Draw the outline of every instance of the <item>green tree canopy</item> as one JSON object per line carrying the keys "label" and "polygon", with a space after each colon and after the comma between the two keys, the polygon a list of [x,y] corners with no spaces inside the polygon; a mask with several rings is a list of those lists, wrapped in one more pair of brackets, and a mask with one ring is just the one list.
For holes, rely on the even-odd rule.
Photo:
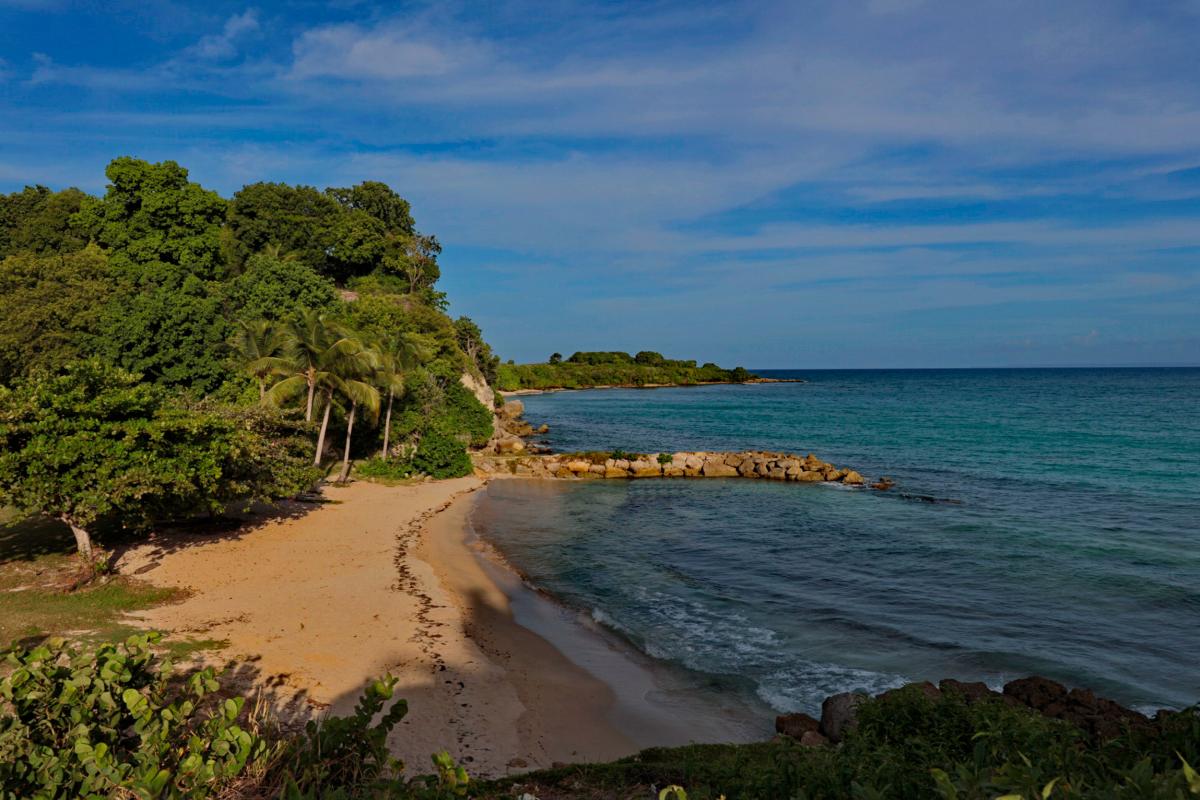
{"label": "green tree canopy", "polygon": [[139,283],[145,280],[179,283],[188,275],[207,280],[219,277],[223,271],[221,251],[221,229],[226,215],[226,201],[213,192],[189,181],[187,170],[170,160],[155,164],[128,157],[121,157],[111,162],[105,172],[110,182],[103,200],[87,203],[75,220],[109,251],[114,268]]}
{"label": "green tree canopy", "polygon": [[331,242],[331,228],[343,209],[335,198],[310,186],[260,182],[247,185],[234,194],[229,204],[227,219],[227,255],[234,268],[241,268],[254,255],[271,246],[277,247],[280,256],[294,258],[315,271],[322,271],[326,268],[327,250]]}
{"label": "green tree canopy", "polygon": [[415,232],[415,224],[411,215],[410,204],[386,184],[375,181],[365,181],[355,186],[346,188],[328,188],[325,193],[347,210],[362,212],[379,221],[386,232],[395,236],[412,236]]}
{"label": "green tree canopy", "polygon": [[98,330],[103,304],[115,288],[103,252],[94,245],[79,251],[42,255],[25,252],[0,261],[0,318],[5,322],[0,328],[0,384],[6,384],[39,368],[57,368],[86,354]]}
{"label": "green tree canopy", "polygon": [[87,232],[74,223],[73,217],[89,199],[88,195],[74,187],[56,193],[44,186],[38,185],[7,195],[0,195],[0,258],[22,252],[41,254],[57,253],[64,254],[82,249],[88,242]]}
{"label": "green tree canopy", "polygon": [[332,311],[338,304],[338,297],[333,282],[299,260],[282,259],[264,253],[250,257],[243,272],[227,284],[226,295],[234,315],[244,319],[263,318],[277,320],[291,316],[301,309]]}
{"label": "green tree canopy", "polygon": [[126,527],[140,527],[169,516],[204,509],[220,510],[231,500],[278,497],[299,492],[310,474],[289,455],[287,444],[271,443],[262,433],[271,424],[264,418],[231,419],[209,410],[187,408],[174,401],[161,387],[141,382],[138,376],[94,360],[74,363],[58,374],[40,373],[7,389],[0,388],[0,501],[27,513],[57,517],[72,527],[82,556],[91,561],[91,529],[102,517],[112,517]]}

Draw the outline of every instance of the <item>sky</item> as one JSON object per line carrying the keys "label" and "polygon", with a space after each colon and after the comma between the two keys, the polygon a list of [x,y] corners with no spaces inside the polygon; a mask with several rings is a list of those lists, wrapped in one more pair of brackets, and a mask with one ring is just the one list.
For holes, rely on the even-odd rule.
{"label": "sky", "polygon": [[504,359],[544,360],[551,351],[645,349],[732,366],[809,368],[1200,364],[1200,2],[851,0],[823,2],[425,3],[0,0],[0,191],[37,183],[103,193],[105,164],[118,155],[177,160],[198,181],[226,196],[259,179],[337,187],[368,179],[385,181],[411,201],[418,227],[442,241],[442,283],[454,314],[472,316]]}

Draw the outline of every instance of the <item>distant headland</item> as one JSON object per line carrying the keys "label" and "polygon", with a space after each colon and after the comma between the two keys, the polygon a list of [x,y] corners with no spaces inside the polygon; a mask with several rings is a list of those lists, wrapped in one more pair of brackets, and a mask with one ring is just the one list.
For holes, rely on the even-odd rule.
{"label": "distant headland", "polygon": [[656,388],[710,384],[803,382],[798,379],[778,379],[761,377],[740,366],[728,370],[710,361],[699,366],[696,360],[667,359],[659,352],[641,351],[634,355],[621,351],[576,352],[565,360],[560,353],[553,353],[546,362],[523,364],[508,363],[497,366],[496,385],[502,392],[512,394],[564,389],[603,388]]}

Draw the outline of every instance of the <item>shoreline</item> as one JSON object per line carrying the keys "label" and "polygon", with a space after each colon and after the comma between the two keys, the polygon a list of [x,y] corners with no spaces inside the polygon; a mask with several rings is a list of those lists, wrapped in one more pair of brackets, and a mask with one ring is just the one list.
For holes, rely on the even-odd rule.
{"label": "shoreline", "polygon": [[389,747],[416,775],[428,770],[430,755],[444,748],[474,776],[498,777],[567,762],[606,761],[636,753],[645,747],[704,741],[746,741],[770,736],[770,718],[738,712],[695,691],[681,678],[605,630],[530,587],[473,532],[469,515],[487,482],[473,477],[393,487],[359,480],[345,487],[326,486],[321,504],[294,504],[268,516],[259,515],[233,531],[160,533],[121,556],[119,570],[156,585],[183,589],[185,599],[137,613],[131,622],[167,633],[171,640],[208,640],[214,645],[193,658],[198,665],[231,666],[222,683],[235,690],[259,693],[285,729],[295,730],[322,713],[349,714],[369,680],[390,673],[398,678],[395,697],[408,701],[409,713],[389,736]]}

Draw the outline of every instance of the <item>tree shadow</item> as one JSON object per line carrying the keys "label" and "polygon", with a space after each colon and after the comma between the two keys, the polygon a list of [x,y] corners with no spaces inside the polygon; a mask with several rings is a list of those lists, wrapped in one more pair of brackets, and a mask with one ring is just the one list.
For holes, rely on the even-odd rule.
{"label": "tree shadow", "polygon": [[257,504],[245,510],[231,510],[219,515],[198,516],[162,523],[147,535],[126,531],[111,533],[103,537],[102,543],[111,553],[110,566],[122,573],[133,550],[138,552],[137,566],[126,574],[138,575],[151,571],[159,565],[164,557],[195,547],[221,541],[236,540],[276,523],[302,518],[329,502],[317,494],[274,504]]}

